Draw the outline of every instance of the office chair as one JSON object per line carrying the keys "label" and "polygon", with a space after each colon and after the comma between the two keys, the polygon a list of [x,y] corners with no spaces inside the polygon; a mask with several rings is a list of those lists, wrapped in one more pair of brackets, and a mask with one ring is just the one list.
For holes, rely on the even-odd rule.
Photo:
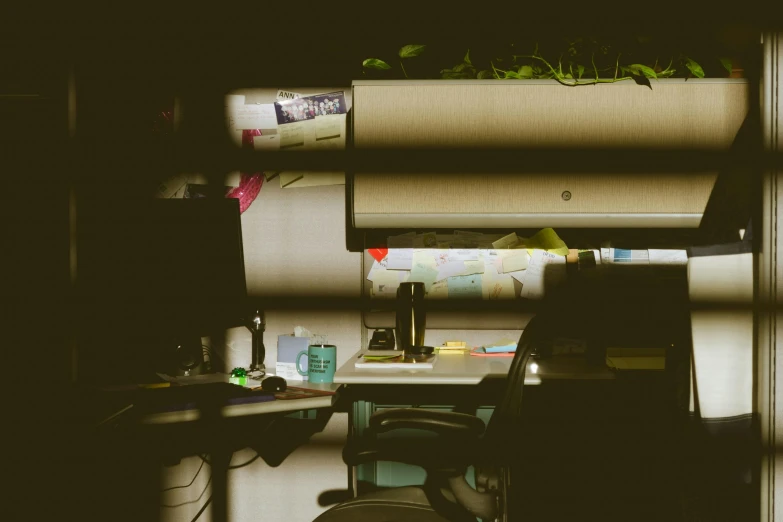
{"label": "office chair", "polygon": [[[348,522],[372,520],[379,522],[405,521],[410,522],[473,522],[477,520],[505,522],[509,520],[509,499],[513,497],[511,477],[512,467],[509,456],[514,454],[513,447],[518,449],[523,386],[527,364],[542,335],[543,321],[539,315],[530,321],[521,336],[508,373],[505,391],[486,428],[479,418],[462,413],[437,412],[408,408],[386,410],[372,415],[369,421],[370,436],[360,442],[350,442],[343,451],[343,459],[350,466],[376,461],[392,461],[421,466],[428,472],[424,486],[400,487],[364,494],[333,507],[317,518],[315,522]],[[395,430],[413,428],[434,432],[438,437],[425,439],[376,439],[373,435]],[[466,469],[472,465],[476,468],[476,490],[465,480]]]}

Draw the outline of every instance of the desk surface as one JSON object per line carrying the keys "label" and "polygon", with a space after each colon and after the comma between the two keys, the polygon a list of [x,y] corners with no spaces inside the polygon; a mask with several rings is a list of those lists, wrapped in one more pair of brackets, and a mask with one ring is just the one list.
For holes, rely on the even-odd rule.
{"label": "desk surface", "polygon": [[[334,380],[335,384],[430,384],[475,385],[488,378],[502,379],[507,376],[513,357],[482,357],[466,354],[439,354],[438,360],[432,369],[407,369],[387,368],[377,369],[357,368],[353,365],[363,349],[355,354],[336,372]],[[589,367],[583,360],[554,358],[529,364],[525,380],[525,385],[537,385],[547,379],[614,379],[614,373],[606,367]]]}
{"label": "desk surface", "polygon": [[[337,394],[297,399],[279,399],[268,401],[243,404],[229,405],[221,408],[220,414],[223,418],[298,411],[332,407],[337,398]],[[200,410],[194,409],[164,412],[147,415],[140,421],[145,424],[164,424],[197,421],[201,416]],[[336,392],[340,386],[339,384],[292,382],[292,387],[322,391],[331,391]]]}

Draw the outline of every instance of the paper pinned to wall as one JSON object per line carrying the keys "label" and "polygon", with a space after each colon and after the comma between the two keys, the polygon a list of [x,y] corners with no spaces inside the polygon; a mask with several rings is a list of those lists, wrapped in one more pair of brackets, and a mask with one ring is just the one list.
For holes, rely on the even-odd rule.
{"label": "paper pinned to wall", "polygon": [[448,280],[444,278],[444,280],[433,283],[425,297],[433,299],[449,299],[449,293]]}
{"label": "paper pinned to wall", "polygon": [[484,273],[485,269],[485,265],[483,261],[476,260],[474,261],[464,261],[465,268],[461,275],[467,275],[480,274]]}
{"label": "paper pinned to wall", "polygon": [[278,126],[278,132],[280,136],[280,140],[279,147],[282,149],[299,146],[303,146],[305,142],[305,130],[303,122],[297,122]]}
{"label": "paper pinned to wall", "polygon": [[269,134],[254,136],[253,139],[254,150],[263,150],[270,151],[279,150],[280,146],[280,135],[276,133],[274,134]]}
{"label": "paper pinned to wall", "polygon": [[525,270],[520,270],[522,271],[510,272],[506,274],[504,274],[511,277],[521,283],[524,284],[527,271]]}
{"label": "paper pinned to wall", "polygon": [[482,276],[478,274],[472,275],[450,277],[448,280],[448,298],[453,299],[466,298],[481,299],[482,295]]}
{"label": "paper pinned to wall", "polygon": [[502,272],[505,273],[514,272],[527,269],[529,262],[529,255],[526,250],[523,249],[519,250],[512,250],[502,251],[500,254],[502,261]]}
{"label": "paper pinned to wall", "polygon": [[636,250],[612,248],[602,248],[601,253],[602,263],[631,264],[649,264],[649,254],[648,250]]}
{"label": "paper pinned to wall", "polygon": [[235,146],[241,147],[242,143],[242,130],[236,127],[236,121],[235,110],[245,105],[245,95],[227,95],[224,99],[224,106],[226,126],[229,134]]}
{"label": "paper pinned to wall", "polygon": [[438,273],[437,269],[422,263],[414,263],[408,279],[409,282],[423,282],[425,287],[425,292],[428,292],[435,281]]}
{"label": "paper pinned to wall", "polygon": [[515,292],[513,279],[508,274],[499,274],[492,266],[488,266],[482,276],[482,298],[487,300],[506,299],[515,299]]}
{"label": "paper pinned to wall", "polygon": [[[301,125],[302,135],[297,134],[280,146],[294,146],[298,150],[341,150],[345,148],[346,118],[347,110],[343,91],[321,94],[278,101],[275,105],[280,129],[293,125]],[[303,172],[295,180],[283,186],[286,188],[297,188],[330,185],[345,185],[345,173],[341,172],[317,171],[319,172]]]}
{"label": "paper pinned to wall", "polygon": [[448,255],[450,261],[478,261],[479,257],[479,251],[476,249],[466,249],[453,249],[449,250]]}
{"label": "paper pinned to wall", "polygon": [[491,243],[494,249],[503,249],[510,248],[518,244],[520,241],[516,233],[513,232]]}
{"label": "paper pinned to wall", "polygon": [[461,261],[450,261],[446,263],[438,266],[438,272],[437,276],[436,281],[440,281],[448,278],[456,276],[463,275],[466,268],[465,262]]}
{"label": "paper pinned to wall", "polygon": [[300,93],[278,89],[276,96],[276,100],[279,101],[290,100],[303,97]]}
{"label": "paper pinned to wall", "polygon": [[520,293],[520,297],[530,299],[540,299],[544,297],[547,288],[557,285],[566,275],[566,260],[564,256],[558,255],[543,250],[535,249],[530,259],[526,273],[522,289]]}
{"label": "paper pinned to wall", "polygon": [[421,249],[434,249],[437,245],[437,237],[435,232],[426,232],[428,233],[417,234],[414,239],[414,248]]}
{"label": "paper pinned to wall", "polygon": [[687,253],[685,250],[657,249],[649,249],[648,252],[649,263],[652,265],[686,265],[688,260]]}
{"label": "paper pinned to wall", "polygon": [[413,259],[413,248],[415,232],[395,236],[391,236],[387,238],[388,253],[387,256],[387,268],[390,270],[411,270]]}
{"label": "paper pinned to wall", "polygon": [[245,104],[247,105],[233,106],[235,128],[239,129],[277,129],[278,122],[274,104]]}
{"label": "paper pinned to wall", "polygon": [[341,135],[345,116],[341,115],[329,115],[325,116],[317,116],[315,119],[315,139],[319,141],[321,140],[339,138]]}

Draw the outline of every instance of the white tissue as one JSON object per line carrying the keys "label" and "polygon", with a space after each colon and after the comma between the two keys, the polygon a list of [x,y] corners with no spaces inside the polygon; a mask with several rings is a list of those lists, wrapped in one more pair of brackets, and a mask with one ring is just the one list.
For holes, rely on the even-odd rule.
{"label": "white tissue", "polygon": [[310,338],[313,334],[307,329],[301,326],[296,326],[294,329],[294,336],[297,337],[306,337]]}

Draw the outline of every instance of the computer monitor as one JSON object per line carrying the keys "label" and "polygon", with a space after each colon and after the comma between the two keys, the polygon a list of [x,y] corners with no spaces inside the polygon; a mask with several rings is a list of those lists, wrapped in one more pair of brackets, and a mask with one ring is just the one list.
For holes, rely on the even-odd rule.
{"label": "computer monitor", "polygon": [[100,380],[125,381],[149,378],[157,372],[176,373],[173,350],[183,343],[201,353],[199,338],[242,324],[247,300],[239,204],[237,199],[206,198],[202,199],[161,199],[119,203],[103,225],[93,225],[102,238],[94,238],[86,253],[89,263],[83,271],[90,317],[84,318],[93,343],[87,342],[87,351],[95,360],[84,359],[88,367],[93,362],[92,372],[106,372]]}

